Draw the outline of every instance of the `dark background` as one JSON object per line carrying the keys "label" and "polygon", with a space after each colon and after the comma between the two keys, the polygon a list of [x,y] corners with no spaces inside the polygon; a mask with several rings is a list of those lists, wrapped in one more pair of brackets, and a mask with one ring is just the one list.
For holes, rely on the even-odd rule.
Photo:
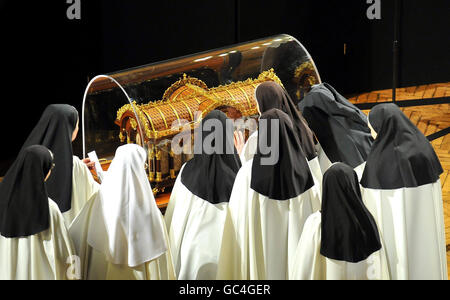
{"label": "dark background", "polygon": [[[26,1],[0,0],[1,64],[2,79],[1,112],[0,176],[4,175],[5,171],[47,105],[53,103],[69,103],[81,110],[82,96],[89,79],[96,75],[251,40],[283,33],[293,35],[303,44],[313,57],[323,80],[331,84],[345,95],[392,87],[394,19],[394,0],[382,0],[382,20],[369,20],[366,15],[369,4],[364,0],[339,1],[309,0],[288,1],[202,0],[131,1],[119,0],[82,0],[82,20],[67,20],[66,13],[68,5],[65,0],[43,1]],[[401,51],[399,85],[404,86],[450,81],[449,69],[450,37],[449,22],[450,0],[403,0],[401,8]],[[344,44],[348,46],[344,56]]]}

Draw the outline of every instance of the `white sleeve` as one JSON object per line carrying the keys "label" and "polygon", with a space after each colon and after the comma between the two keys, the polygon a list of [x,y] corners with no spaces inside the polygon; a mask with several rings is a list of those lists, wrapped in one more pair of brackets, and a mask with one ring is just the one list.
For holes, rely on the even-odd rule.
{"label": "white sleeve", "polygon": [[244,164],[253,158],[257,150],[258,138],[258,132],[254,132],[249,138],[245,144],[240,155],[240,157],[242,165]]}
{"label": "white sleeve", "polygon": [[248,260],[248,238],[247,234],[248,230],[248,208],[249,198],[255,192],[249,189],[248,174],[248,164],[252,164],[252,160],[243,165],[236,177],[229,204],[223,232],[221,249],[219,257],[217,277],[218,280],[242,280],[249,279]]}
{"label": "white sleeve", "polygon": [[72,222],[75,218],[80,212],[88,201],[96,195],[99,189],[99,185],[94,179],[92,175],[87,167],[78,157],[74,156],[73,159],[72,189],[72,197],[71,210],[63,214],[67,227],[69,227]]}

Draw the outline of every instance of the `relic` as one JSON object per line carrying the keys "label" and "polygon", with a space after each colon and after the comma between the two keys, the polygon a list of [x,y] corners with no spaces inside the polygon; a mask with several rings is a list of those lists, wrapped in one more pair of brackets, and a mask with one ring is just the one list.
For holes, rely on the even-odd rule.
{"label": "relic", "polygon": [[[281,35],[229,47],[118,72],[107,76],[100,76],[91,81],[87,89],[83,105],[82,123],[83,129],[83,152],[87,153],[95,150],[106,170],[117,148],[124,143],[136,143],[142,145],[148,152],[148,176],[155,193],[159,194],[170,190],[183,164],[193,157],[192,153],[174,154],[171,150],[171,140],[187,127],[193,131],[205,115],[215,109],[223,110],[231,120],[245,117],[257,119],[258,115],[255,93],[258,84],[267,81],[274,81],[285,87],[295,102],[299,102],[314,84],[322,83],[312,59],[302,45],[293,36]],[[189,147],[193,145],[179,145]]]}

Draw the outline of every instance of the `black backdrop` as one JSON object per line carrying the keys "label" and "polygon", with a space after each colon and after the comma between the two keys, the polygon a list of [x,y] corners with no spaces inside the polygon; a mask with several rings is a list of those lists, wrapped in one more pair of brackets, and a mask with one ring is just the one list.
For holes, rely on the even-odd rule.
{"label": "black backdrop", "polygon": [[[394,5],[392,0],[382,0],[382,20],[368,20],[366,13],[369,6],[365,0],[335,1],[315,0],[288,1],[202,0],[135,1],[115,0],[81,0],[82,10],[81,20],[68,20],[66,16],[67,5],[65,0],[47,1],[26,1],[0,0],[0,17],[2,73],[0,176],[2,176],[46,106],[52,103],[69,103],[81,110],[82,95],[89,78],[100,74],[202,51],[281,33],[293,35],[305,46],[314,58],[323,80],[330,83],[345,94],[388,88],[392,87],[392,46],[394,22]],[[403,0],[401,11],[401,38],[400,85],[405,86],[429,83],[450,81],[449,68],[450,33],[448,24],[450,5],[448,0]],[[347,50],[344,56],[344,43]]]}

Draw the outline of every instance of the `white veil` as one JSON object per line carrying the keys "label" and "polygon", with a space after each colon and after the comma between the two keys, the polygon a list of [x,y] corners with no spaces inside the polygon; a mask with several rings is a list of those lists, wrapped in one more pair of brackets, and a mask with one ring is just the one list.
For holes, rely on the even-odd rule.
{"label": "white veil", "polygon": [[167,251],[167,244],[165,240],[162,215],[157,206],[144,167],[146,159],[146,151],[138,145],[126,145],[117,149],[116,155],[105,177],[92,210],[92,216],[90,220],[87,243],[95,249],[104,253],[109,261],[114,264],[125,265],[135,267],[159,257]]}

